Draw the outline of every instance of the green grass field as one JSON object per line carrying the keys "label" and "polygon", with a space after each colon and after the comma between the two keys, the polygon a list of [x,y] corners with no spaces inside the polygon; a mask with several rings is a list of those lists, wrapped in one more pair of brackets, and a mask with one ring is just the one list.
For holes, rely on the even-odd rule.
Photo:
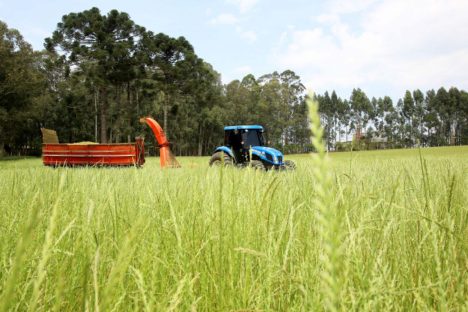
{"label": "green grass field", "polygon": [[310,311],[328,309],[364,311],[457,311],[468,310],[468,210],[467,199],[468,147],[459,147],[329,154],[330,162],[324,166],[310,155],[290,156],[299,166],[295,172],[260,172],[249,169],[208,168],[208,157],[178,158],[183,168],[160,170],[157,158],[149,159],[143,169],[51,168],[43,167],[40,159],[0,161],[0,311],[130,311]]}

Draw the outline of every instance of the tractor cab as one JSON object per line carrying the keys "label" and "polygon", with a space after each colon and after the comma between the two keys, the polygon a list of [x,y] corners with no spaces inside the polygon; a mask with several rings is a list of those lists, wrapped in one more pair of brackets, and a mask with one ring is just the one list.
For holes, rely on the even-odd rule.
{"label": "tractor cab", "polygon": [[225,132],[224,142],[225,146],[229,148],[232,151],[234,160],[236,163],[241,164],[249,161],[250,149],[256,146],[264,146],[263,127],[258,125],[241,125],[239,126],[228,126],[224,128]]}
{"label": "tractor cab", "polygon": [[229,126],[224,128],[225,132],[224,144],[228,147],[237,152],[248,152],[251,147],[258,146],[264,146],[263,127],[258,125],[251,125],[249,126]]}
{"label": "tractor cab", "polygon": [[224,163],[226,165],[234,164],[238,166],[249,166],[264,170],[272,168],[279,169],[285,169],[291,162],[287,161],[283,163],[283,154],[276,149],[265,146],[264,131],[263,127],[259,125],[239,125],[235,126],[228,126],[224,127],[225,134],[224,137],[224,146],[217,147],[210,161],[210,165],[219,165]]}

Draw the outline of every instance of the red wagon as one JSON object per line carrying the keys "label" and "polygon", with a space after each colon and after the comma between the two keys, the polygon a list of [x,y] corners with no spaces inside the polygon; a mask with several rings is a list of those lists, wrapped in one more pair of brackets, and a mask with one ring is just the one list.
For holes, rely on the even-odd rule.
{"label": "red wagon", "polygon": [[139,166],[143,165],[145,161],[144,156],[144,146],[143,139],[137,139],[136,143],[124,144],[55,144],[47,143],[43,144],[42,153],[42,157],[44,165],[53,166],[73,166],[78,165],[101,166],[105,165],[116,166],[130,166],[135,165]]}
{"label": "red wagon", "polygon": [[[58,137],[56,131],[48,129],[42,128],[43,141],[42,154],[43,164],[47,166],[141,166],[145,163],[144,138],[137,137],[135,143],[99,144],[91,142],[71,143],[59,143]],[[179,166],[169,149],[169,143],[166,138],[162,129],[154,119],[147,117],[141,119],[141,122],[147,123],[151,128],[157,139],[160,150],[160,156],[161,167],[177,167]]]}

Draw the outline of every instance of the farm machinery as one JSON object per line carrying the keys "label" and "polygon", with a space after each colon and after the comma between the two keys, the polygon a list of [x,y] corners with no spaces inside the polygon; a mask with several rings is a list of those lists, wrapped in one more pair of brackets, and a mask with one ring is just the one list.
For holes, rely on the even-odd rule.
{"label": "farm machinery", "polygon": [[[64,143],[60,143],[56,131],[48,129],[41,128],[43,138],[42,153],[43,164],[47,166],[133,166],[141,167],[145,162],[144,138],[137,137],[134,143],[126,143],[100,144],[92,142]],[[140,119],[140,123],[145,123],[151,128],[160,149],[160,164],[161,168],[170,167],[180,167],[180,166],[170,150],[170,144],[161,126],[152,118],[145,117]]]}
{"label": "farm machinery", "polygon": [[294,170],[296,167],[294,162],[290,160],[284,160],[284,155],[276,149],[265,146],[264,131],[263,127],[259,125],[237,125],[235,126],[228,126],[224,127],[225,134],[224,139],[224,146],[220,146],[216,148],[209,162],[209,166],[214,166],[219,165],[244,167],[249,166],[255,169],[264,170],[276,169],[277,170]]}

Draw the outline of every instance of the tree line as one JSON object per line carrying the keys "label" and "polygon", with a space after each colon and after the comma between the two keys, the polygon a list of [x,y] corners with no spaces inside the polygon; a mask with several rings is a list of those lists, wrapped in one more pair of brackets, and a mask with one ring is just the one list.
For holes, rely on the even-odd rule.
{"label": "tree line", "polygon": [[162,33],[155,33],[134,23],[127,14],[116,10],[103,15],[96,7],[82,12],[64,15],[51,36],[45,39],[45,51],[34,51],[17,30],[8,28],[4,22],[0,24],[0,51],[2,60],[0,71],[0,145],[10,153],[26,152],[31,149],[40,150],[40,127],[55,129],[63,142],[85,141],[108,142],[131,142],[136,135],[145,134],[147,138],[152,136],[147,127],[140,125],[138,121],[141,116],[154,116],[162,125],[173,145],[174,151],[180,155],[201,155],[211,153],[215,146],[223,142],[223,125],[238,123],[261,123],[269,130],[268,136],[272,144],[307,144],[309,135],[307,129],[307,113],[304,102],[305,89],[297,75],[291,71],[268,74],[257,79],[251,75],[224,85],[214,68],[196,54],[191,44],[183,37],[173,38]]}
{"label": "tree line", "polygon": [[[226,84],[222,84],[219,73],[208,63],[197,55],[192,45],[183,37],[174,38],[162,33],[155,33],[135,23],[127,13],[113,10],[103,15],[97,7],[81,12],[64,15],[51,36],[45,39],[43,51],[34,51],[17,30],[8,28],[6,23],[0,22],[0,154],[23,154],[40,153],[41,142],[40,127],[57,130],[61,142],[92,141],[104,143],[132,142],[137,135],[144,135],[152,147],[152,135],[146,127],[138,122],[140,116],[153,116],[161,123],[169,138],[177,155],[206,155],[223,142],[223,126],[235,124],[261,124],[266,128],[268,143],[287,152],[301,152],[310,150],[310,132],[308,123],[305,88],[299,76],[290,70],[270,73],[257,78],[250,74]],[[425,145],[467,144],[467,92],[453,88],[448,91],[442,88],[435,92],[430,90],[424,95],[419,91],[409,92],[394,106],[389,97],[369,100],[361,89],[354,90],[349,100],[342,100],[334,92],[316,96],[320,103],[320,111],[325,128],[327,143],[330,150],[340,149],[340,142],[347,141],[356,131],[364,133],[366,138],[385,136],[391,144],[387,147]]]}
{"label": "tree line", "polygon": [[[436,91],[432,89],[424,93],[419,89],[412,91],[407,90],[403,98],[398,100],[395,106],[389,96],[369,99],[361,89],[354,89],[349,99],[340,99],[333,90],[330,96],[328,92],[317,96],[328,150],[336,150],[382,148],[394,148],[424,146],[467,145],[468,141],[468,95],[466,91],[451,87],[448,91],[442,87]],[[353,133],[352,137],[348,136]]]}

